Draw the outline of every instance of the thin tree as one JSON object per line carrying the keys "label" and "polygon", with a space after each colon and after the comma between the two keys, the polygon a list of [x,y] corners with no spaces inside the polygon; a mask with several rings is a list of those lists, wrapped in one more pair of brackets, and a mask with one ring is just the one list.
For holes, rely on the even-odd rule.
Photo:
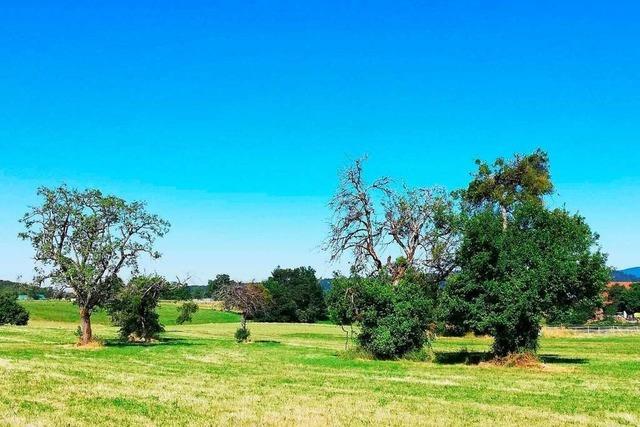
{"label": "thin tree", "polygon": [[42,199],[41,205],[33,207],[20,219],[26,230],[18,235],[23,239],[30,241],[35,251],[36,271],[36,282],[41,283],[48,280],[55,286],[73,289],[80,313],[82,334],[81,343],[86,344],[92,340],[91,315],[95,308],[106,304],[116,291],[120,282],[117,278],[118,273],[125,268],[136,274],[138,267],[138,259],[144,253],[155,259],[161,256],[154,248],[155,239],[169,232],[169,223],[156,215],[148,213],[143,202],[128,202],[117,197],[103,195],[99,190],[91,189],[80,191],[62,186],[57,188],[40,188],[37,193]]}
{"label": "thin tree", "polygon": [[220,287],[217,292],[217,298],[223,302],[225,310],[238,310],[241,315],[241,326],[239,331],[242,331],[244,340],[248,337],[247,320],[267,308],[270,301],[270,296],[268,291],[263,285],[251,283],[247,284],[239,283],[232,281]]}

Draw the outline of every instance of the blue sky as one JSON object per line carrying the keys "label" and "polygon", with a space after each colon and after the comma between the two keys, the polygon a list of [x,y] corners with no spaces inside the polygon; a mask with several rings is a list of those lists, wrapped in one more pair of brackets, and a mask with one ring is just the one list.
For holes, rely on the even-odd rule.
{"label": "blue sky", "polygon": [[165,257],[145,268],[170,276],[191,274],[198,283],[224,271],[240,279],[263,279],[274,266],[312,265],[324,276],[336,268],[318,248],[327,231],[327,202],[337,184],[337,171],[359,156],[369,155],[368,176],[389,175],[412,185],[444,185],[453,190],[467,183],[475,158],[491,159],[541,147],[550,153],[557,193],[550,202],[582,213],[598,233],[614,267],[640,266],[640,121],[640,7],[637,2],[485,2],[366,3],[356,2],[171,2],[6,2],[0,8],[0,278],[31,277],[32,266],[29,245],[17,240],[18,218],[35,199],[36,186],[66,183],[78,187],[98,187],[126,198],[148,200],[149,208],[172,221],[172,230],[159,246]]}

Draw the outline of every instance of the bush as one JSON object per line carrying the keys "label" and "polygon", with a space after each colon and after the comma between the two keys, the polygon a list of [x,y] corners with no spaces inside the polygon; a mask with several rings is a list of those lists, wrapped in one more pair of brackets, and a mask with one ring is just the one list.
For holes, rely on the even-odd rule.
{"label": "bush", "polygon": [[108,308],[113,324],[118,326],[121,339],[137,341],[146,341],[156,337],[165,330],[159,321],[159,315],[155,310],[159,300],[162,289],[166,286],[166,281],[158,276],[138,276],[132,278],[109,303]]}
{"label": "bush", "polygon": [[234,335],[237,342],[239,343],[248,341],[249,337],[250,337],[250,333],[249,329],[244,327],[241,327],[236,330],[235,335]]}
{"label": "bush", "polygon": [[0,325],[6,324],[10,324],[22,326],[27,325],[29,318],[29,314],[24,307],[21,306],[16,300],[16,296],[12,294],[2,294],[0,297]]}
{"label": "bush", "polygon": [[360,324],[360,332],[357,338],[361,347],[375,357],[381,359],[389,359],[401,357],[412,351],[421,349],[428,340],[428,327],[432,320],[433,308],[432,300],[424,287],[410,282],[402,281],[394,287],[388,281],[374,278],[337,278],[328,296],[329,310],[332,320],[341,325]]}
{"label": "bush", "polygon": [[193,314],[198,311],[199,307],[194,301],[187,301],[178,308],[179,314],[178,318],[176,320],[176,324],[183,324],[186,322],[191,322]]}

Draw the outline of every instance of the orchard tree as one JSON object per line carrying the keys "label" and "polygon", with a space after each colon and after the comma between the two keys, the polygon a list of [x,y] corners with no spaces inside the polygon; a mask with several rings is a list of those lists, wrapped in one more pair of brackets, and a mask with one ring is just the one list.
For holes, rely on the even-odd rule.
{"label": "orchard tree", "polygon": [[192,322],[193,315],[198,311],[199,307],[197,303],[192,300],[190,301],[185,301],[178,309],[179,314],[176,320],[176,324],[180,325],[188,322]]}
{"label": "orchard tree", "polygon": [[41,283],[47,280],[54,285],[73,290],[80,311],[82,335],[81,344],[87,344],[92,340],[91,319],[92,311],[97,307],[105,305],[114,295],[120,282],[117,277],[121,270],[128,269],[136,274],[139,256],[146,254],[153,258],[159,258],[160,254],[154,250],[155,240],[169,231],[169,223],[156,215],[148,213],[143,202],[129,202],[114,196],[104,195],[99,190],[91,189],[80,191],[63,186],[56,188],[41,187],[37,193],[42,199],[41,204],[30,209],[21,220],[25,227],[20,237],[31,242],[35,251],[36,271],[36,282]]}
{"label": "orchard tree", "polygon": [[559,317],[564,310],[580,307],[593,311],[601,302],[601,296],[611,272],[606,265],[606,256],[598,248],[598,235],[592,232],[583,218],[561,209],[549,210],[539,203],[525,202],[514,207],[509,226],[504,230],[502,215],[490,209],[479,212],[468,219],[464,229],[464,236],[459,253],[460,269],[448,282],[441,303],[447,323],[481,334],[488,334],[494,337],[493,350],[496,356],[537,350],[541,319]]}
{"label": "orchard tree", "polygon": [[108,310],[114,325],[119,327],[120,337],[125,340],[145,342],[158,337],[159,333],[164,331],[164,327],[159,321],[159,316],[156,310],[162,290],[171,286],[163,277],[155,275],[135,276],[125,285],[119,291],[107,304]]}
{"label": "orchard tree", "polygon": [[476,160],[477,170],[466,190],[461,191],[464,200],[473,208],[481,209],[488,208],[495,209],[500,212],[503,228],[507,227],[510,215],[516,205],[524,202],[542,204],[544,196],[553,193],[553,188],[549,167],[549,159],[547,153],[539,149],[528,155],[515,154],[513,158],[509,160],[498,158],[491,165],[481,160]]}
{"label": "orchard tree", "polygon": [[250,333],[247,327],[247,319],[252,318],[258,313],[266,309],[270,302],[271,298],[269,292],[263,285],[254,283],[245,284],[235,282],[231,282],[218,289],[216,297],[222,301],[224,306],[225,310],[238,310],[241,315],[241,326],[236,332],[236,338],[239,342],[246,341],[249,337]]}
{"label": "orchard tree", "polygon": [[[352,271],[357,274],[389,274],[394,285],[402,279],[409,268],[420,270],[430,275],[435,283],[442,280],[455,268],[455,253],[458,243],[458,222],[452,198],[441,188],[419,188],[415,189],[404,187],[402,191],[392,189],[390,178],[382,177],[368,184],[363,177],[362,160],[357,160],[354,165],[346,170],[341,178],[339,188],[329,205],[333,212],[329,236],[323,247],[330,252],[332,262],[347,253],[353,256]],[[385,261],[382,253],[391,247],[391,252],[400,256],[393,260],[389,255]]]}

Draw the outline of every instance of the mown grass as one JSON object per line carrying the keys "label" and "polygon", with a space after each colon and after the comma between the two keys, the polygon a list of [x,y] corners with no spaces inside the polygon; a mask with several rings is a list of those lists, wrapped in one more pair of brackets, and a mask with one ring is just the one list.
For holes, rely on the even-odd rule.
{"label": "mown grass", "polygon": [[[253,343],[237,345],[232,338],[236,323],[205,323],[167,327],[166,340],[150,345],[126,345],[108,341],[109,345],[94,349],[75,348],[74,323],[34,316],[29,327],[0,326],[0,425],[325,425],[329,424],[368,425],[551,425],[564,424],[597,425],[640,425],[640,336],[573,336],[542,339],[540,354],[545,363],[536,369],[510,368],[479,362],[491,343],[487,338],[439,338],[435,343],[436,362],[380,361],[343,357],[343,332],[334,325],[251,324]],[[95,328],[100,338],[115,338],[116,329],[98,321]]]}

